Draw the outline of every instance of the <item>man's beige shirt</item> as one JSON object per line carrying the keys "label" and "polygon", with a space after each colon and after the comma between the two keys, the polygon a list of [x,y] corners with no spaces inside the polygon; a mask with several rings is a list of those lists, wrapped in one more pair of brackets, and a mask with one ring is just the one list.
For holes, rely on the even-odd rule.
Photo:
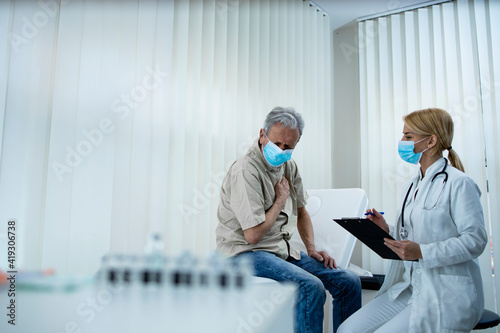
{"label": "man's beige shirt", "polygon": [[[308,198],[295,162],[291,159],[279,167],[273,167],[265,160],[257,139],[244,157],[237,160],[230,168],[222,184],[221,193],[221,199],[218,209],[218,217],[219,223],[216,229],[217,248],[228,255],[232,256],[249,251],[268,251],[284,259],[290,256],[296,259],[300,259],[300,252],[290,247],[289,241],[297,226],[297,209],[306,205]],[[256,226],[265,221],[265,214],[273,205],[275,198],[274,186],[283,175],[288,181],[290,186],[290,194],[283,209],[280,213],[274,225],[258,244],[252,245],[245,240],[243,231]]]}

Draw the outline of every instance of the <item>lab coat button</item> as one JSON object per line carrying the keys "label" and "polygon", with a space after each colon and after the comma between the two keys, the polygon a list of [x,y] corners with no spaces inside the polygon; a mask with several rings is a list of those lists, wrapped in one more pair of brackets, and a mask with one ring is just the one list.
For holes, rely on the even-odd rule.
{"label": "lab coat button", "polygon": [[414,292],[417,296],[419,294],[419,290],[415,290]]}
{"label": "lab coat button", "polygon": [[421,272],[421,269],[417,269],[416,272],[418,274],[422,273]]}

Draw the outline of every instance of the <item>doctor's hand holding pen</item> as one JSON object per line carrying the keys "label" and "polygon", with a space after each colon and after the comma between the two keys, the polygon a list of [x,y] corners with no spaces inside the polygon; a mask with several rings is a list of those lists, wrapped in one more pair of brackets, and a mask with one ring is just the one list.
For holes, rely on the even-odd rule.
{"label": "doctor's hand holding pen", "polygon": [[[384,240],[384,244],[397,254],[402,260],[410,260],[421,259],[422,255],[419,244],[408,240],[403,240],[399,241],[386,238]],[[375,208],[371,209],[367,209],[366,214],[366,218],[370,220],[376,224],[385,231],[389,234],[389,226],[383,216],[383,212],[379,212]]]}
{"label": "doctor's hand holding pen", "polygon": [[374,208],[372,209],[367,209],[366,213],[365,214],[367,219],[371,220],[373,222],[386,232],[389,233],[389,226],[383,216],[383,212],[379,212]]}

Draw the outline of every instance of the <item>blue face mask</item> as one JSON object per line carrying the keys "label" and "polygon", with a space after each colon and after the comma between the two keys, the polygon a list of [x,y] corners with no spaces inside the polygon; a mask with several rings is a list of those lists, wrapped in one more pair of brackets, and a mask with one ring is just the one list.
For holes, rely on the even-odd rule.
{"label": "blue face mask", "polygon": [[293,152],[293,149],[282,150],[278,146],[268,139],[266,134],[266,138],[269,140],[265,147],[264,146],[263,153],[265,158],[270,165],[274,167],[278,167],[287,161],[291,159],[291,156]]}
{"label": "blue face mask", "polygon": [[415,153],[414,150],[415,144],[420,142],[428,138],[428,137],[423,139],[416,142],[412,141],[399,141],[398,148],[398,152],[401,158],[405,161],[412,164],[418,164],[422,156],[422,153],[429,149],[430,148],[428,148],[423,151],[419,153]]}

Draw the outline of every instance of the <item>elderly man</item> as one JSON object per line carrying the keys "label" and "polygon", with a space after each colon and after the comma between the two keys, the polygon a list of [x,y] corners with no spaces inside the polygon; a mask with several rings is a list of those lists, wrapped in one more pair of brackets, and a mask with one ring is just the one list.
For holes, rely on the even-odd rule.
{"label": "elderly man", "polygon": [[[298,286],[297,303],[295,307],[295,324],[296,332],[322,332],[324,312],[324,303],[326,298],[325,287],[333,297],[333,313],[334,331],[344,320],[361,307],[361,288],[358,276],[349,271],[337,268],[335,261],[325,252],[315,250],[313,229],[310,217],[306,209],[307,197],[297,166],[290,156],[300,139],[304,126],[303,117],[292,108],[277,107],[269,113],[256,141],[246,154],[232,165],[223,182],[221,190],[221,200],[218,210],[219,223],[216,230],[218,249],[237,259],[247,256],[253,262],[256,275],[282,282],[292,282]],[[290,246],[289,241],[296,228],[304,243],[308,253],[300,252]]]}

